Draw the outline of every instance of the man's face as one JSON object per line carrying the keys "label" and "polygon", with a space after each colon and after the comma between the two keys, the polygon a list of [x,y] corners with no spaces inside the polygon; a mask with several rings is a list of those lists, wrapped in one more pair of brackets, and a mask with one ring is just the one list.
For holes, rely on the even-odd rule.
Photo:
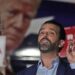
{"label": "man's face", "polygon": [[41,28],[39,32],[38,41],[39,47],[41,52],[47,53],[48,52],[56,51],[58,48],[59,41],[58,37],[59,39],[59,34],[60,30],[59,27],[55,26],[57,25],[51,24],[44,24]]}
{"label": "man's face", "polygon": [[24,35],[26,32],[29,26],[32,16],[33,10],[34,12],[33,5],[30,3],[26,2],[22,2],[22,0],[11,0],[4,9],[1,14],[2,15],[1,19],[2,17],[2,23],[4,26],[4,33],[2,34],[6,35],[6,44],[7,50],[11,50],[16,48],[22,41],[24,37]]}

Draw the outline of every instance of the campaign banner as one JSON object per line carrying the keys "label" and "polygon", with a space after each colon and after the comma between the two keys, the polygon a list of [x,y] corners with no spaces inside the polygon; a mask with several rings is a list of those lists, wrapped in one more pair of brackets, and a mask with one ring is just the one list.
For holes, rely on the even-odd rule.
{"label": "campaign banner", "polygon": [[0,67],[4,67],[5,65],[4,64],[5,54],[6,42],[6,37],[4,36],[0,36]]}
{"label": "campaign banner", "polygon": [[61,51],[59,55],[62,57],[65,57],[66,55],[66,51],[69,39],[70,40],[75,40],[75,26],[68,26],[70,27],[66,27],[64,28],[66,33],[66,37],[65,44]]}

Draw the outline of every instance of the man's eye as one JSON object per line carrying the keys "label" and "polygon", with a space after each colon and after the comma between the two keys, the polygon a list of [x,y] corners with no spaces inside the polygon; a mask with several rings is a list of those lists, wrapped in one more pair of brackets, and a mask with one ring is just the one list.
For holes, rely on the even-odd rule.
{"label": "man's eye", "polygon": [[10,16],[14,16],[18,14],[20,12],[16,11],[12,10],[13,11],[9,11]]}
{"label": "man's eye", "polygon": [[48,35],[54,35],[54,33],[52,32],[48,32]]}
{"label": "man's eye", "polygon": [[41,35],[46,34],[43,32],[38,33]]}
{"label": "man's eye", "polygon": [[54,32],[49,32],[48,35],[52,37],[53,37],[57,34]]}
{"label": "man's eye", "polygon": [[32,17],[28,15],[25,14],[23,17],[24,19],[28,19],[28,20],[32,19]]}

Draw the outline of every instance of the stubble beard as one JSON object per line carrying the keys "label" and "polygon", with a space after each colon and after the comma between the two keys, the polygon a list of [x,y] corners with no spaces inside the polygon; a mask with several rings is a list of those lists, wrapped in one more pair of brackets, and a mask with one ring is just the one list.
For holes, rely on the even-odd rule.
{"label": "stubble beard", "polygon": [[40,40],[40,42],[38,42],[38,44],[39,48],[42,53],[46,53],[53,52],[58,50],[58,47],[56,43],[57,42],[53,43],[49,40],[46,38],[42,38],[44,39]]}

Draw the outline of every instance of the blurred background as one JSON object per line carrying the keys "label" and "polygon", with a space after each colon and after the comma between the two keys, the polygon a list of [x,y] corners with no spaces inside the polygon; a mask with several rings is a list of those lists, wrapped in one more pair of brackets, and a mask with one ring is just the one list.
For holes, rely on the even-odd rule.
{"label": "blurred background", "polygon": [[[12,69],[15,73],[25,68],[29,67],[34,64],[36,64],[39,59],[40,55],[40,53],[38,47],[37,40],[38,32],[43,22],[47,20],[51,20],[55,19],[55,20],[63,25],[65,29],[67,35],[71,35],[69,36],[74,35],[75,37],[75,0],[43,0],[40,7],[39,12],[38,11],[37,15],[34,20],[32,20],[29,30],[28,30],[26,35],[24,36],[26,36],[23,42],[19,47],[20,48],[17,48],[13,54],[10,59],[10,64],[11,62]],[[66,44],[65,46],[60,54],[60,56],[64,57],[65,56]]]}

